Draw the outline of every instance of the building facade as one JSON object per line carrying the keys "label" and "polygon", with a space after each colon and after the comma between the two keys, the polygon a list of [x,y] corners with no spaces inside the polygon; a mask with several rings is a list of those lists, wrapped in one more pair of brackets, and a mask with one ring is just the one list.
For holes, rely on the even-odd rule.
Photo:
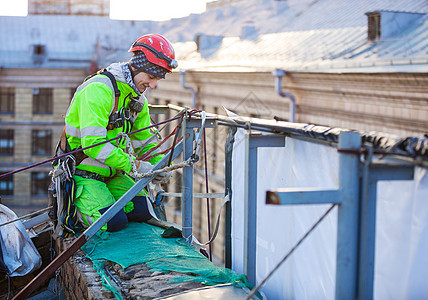
{"label": "building facade", "polygon": [[[5,173],[23,168],[30,165],[47,160],[53,157],[55,148],[64,126],[64,116],[75,89],[86,73],[84,70],[54,70],[2,69],[0,73],[0,126],[0,153],[1,157],[0,166],[0,172]],[[17,173],[2,179],[0,183],[0,191],[2,202],[17,208],[18,212],[28,206],[41,207],[47,207],[47,188],[51,180],[49,174],[51,167],[50,163],[46,163],[25,171]]]}
{"label": "building facade", "polygon": [[109,16],[110,10],[110,0],[66,0],[28,0],[28,13],[34,15],[40,14],[45,15],[51,14],[52,15],[82,15],[105,16]]}

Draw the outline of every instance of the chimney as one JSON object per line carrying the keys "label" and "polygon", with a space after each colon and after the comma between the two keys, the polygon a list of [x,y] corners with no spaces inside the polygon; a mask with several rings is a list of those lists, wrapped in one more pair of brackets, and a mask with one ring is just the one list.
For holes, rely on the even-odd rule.
{"label": "chimney", "polygon": [[382,39],[389,39],[398,36],[411,26],[415,24],[421,17],[425,15],[424,13],[412,13],[408,12],[388,11],[375,11],[371,12],[366,13],[368,20],[368,40],[372,42],[376,42]]}
{"label": "chimney", "polygon": [[242,26],[241,30],[241,34],[240,38],[243,40],[248,39],[250,39],[255,36],[257,32],[256,27],[252,21],[248,21],[247,23]]}
{"label": "chimney", "polygon": [[368,30],[368,40],[372,42],[375,42],[380,39],[381,35],[381,24],[380,20],[381,16],[380,12],[376,11],[372,12],[370,12],[366,13],[368,20],[367,28]]}
{"label": "chimney", "polygon": [[194,40],[196,44],[198,52],[202,52],[208,50],[212,50],[218,48],[221,44],[223,40],[223,36],[206,35],[201,33],[199,33],[195,35]]}

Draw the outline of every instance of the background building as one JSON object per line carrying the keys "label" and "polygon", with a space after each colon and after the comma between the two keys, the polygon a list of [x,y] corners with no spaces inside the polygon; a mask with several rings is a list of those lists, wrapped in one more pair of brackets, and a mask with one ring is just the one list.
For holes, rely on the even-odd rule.
{"label": "background building", "polygon": [[[253,0],[212,2],[205,13],[164,22],[111,20],[107,16],[106,1],[89,1],[83,10],[79,1],[56,2],[48,1],[30,1],[29,9],[30,13],[27,17],[0,17],[0,172],[4,173],[51,157],[64,124],[63,118],[74,90],[87,75],[115,61],[128,61],[128,46],[139,36],[151,32],[164,34],[174,43],[181,72],[173,72],[148,95],[151,104],[176,104],[190,107],[195,103],[196,107],[214,113],[225,114],[224,107],[240,115],[286,120],[312,124],[369,131],[376,131],[403,136],[425,136],[428,126],[428,8],[425,0],[399,1],[354,1],[350,0],[292,1]],[[47,202],[46,189],[49,179],[50,164],[46,164],[4,179],[0,183],[1,200],[18,212],[28,206],[45,207]],[[207,131],[207,149],[210,192],[224,191],[224,143],[227,129],[222,127]],[[207,241],[205,201],[195,202],[194,232],[201,241]],[[168,213],[172,221],[180,222],[180,199],[168,199]],[[203,165],[196,165],[195,192],[205,192]],[[171,192],[180,190],[180,174],[176,174],[168,188]],[[212,200],[211,217],[217,214],[221,200]],[[222,236],[214,250],[217,257],[222,257]],[[154,121],[165,120],[168,116],[154,116]]]}
{"label": "background building", "polygon": [[51,14],[56,15],[83,15],[104,16],[108,17],[110,10],[110,0],[93,0],[89,1],[79,0],[28,0],[28,14],[35,15],[47,15]]}

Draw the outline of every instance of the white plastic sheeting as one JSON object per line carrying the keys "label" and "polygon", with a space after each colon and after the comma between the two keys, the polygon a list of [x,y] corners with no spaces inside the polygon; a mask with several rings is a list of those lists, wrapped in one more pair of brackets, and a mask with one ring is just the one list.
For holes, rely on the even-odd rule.
{"label": "white plastic sheeting", "polygon": [[[260,282],[324,213],[331,205],[297,205],[291,206],[265,205],[265,195],[267,190],[287,187],[305,187],[338,188],[338,154],[336,149],[317,143],[287,138],[284,148],[258,148],[257,216],[256,283]],[[374,295],[376,299],[428,299],[428,286],[425,281],[428,276],[428,210],[428,177],[425,169],[416,169],[415,181],[383,182],[378,185],[378,197],[375,278]],[[335,208],[274,274],[261,289],[268,299],[335,299],[336,244],[337,238],[337,209]],[[240,129],[236,134],[232,157],[232,268],[239,273],[244,273],[244,186],[245,130]]]}
{"label": "white plastic sheeting", "polygon": [[[23,225],[22,221],[17,221],[0,227],[0,234],[1,248],[4,262],[9,271],[9,276],[13,277],[18,276],[23,276],[32,272],[40,267],[42,262],[39,254]],[[11,210],[5,206],[0,204],[0,224],[3,224],[17,218],[16,214]]]}
{"label": "white plastic sheeting", "polygon": [[375,299],[428,299],[428,178],[427,169],[416,167],[414,181],[379,182],[378,186],[376,232],[375,270]]}

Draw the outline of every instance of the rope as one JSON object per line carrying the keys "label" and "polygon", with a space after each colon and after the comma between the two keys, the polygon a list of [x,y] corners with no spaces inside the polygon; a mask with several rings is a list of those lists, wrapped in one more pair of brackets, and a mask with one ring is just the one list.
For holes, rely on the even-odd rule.
{"label": "rope", "polygon": [[[174,139],[172,145],[171,151],[167,165],[170,165],[173,155],[174,150],[177,142],[177,138],[180,133],[180,131],[183,121],[183,115],[184,117],[183,113],[180,118],[180,120],[178,124],[176,133],[174,137]],[[181,139],[183,138],[181,137],[180,137]]]}
{"label": "rope", "polygon": [[126,299],[131,299],[130,295],[127,293],[122,284],[111,272],[108,266],[105,266],[105,272],[116,284],[119,288],[120,290],[124,295]]}
{"label": "rope", "polygon": [[[180,116],[180,119],[177,125],[172,132],[159,143],[154,147],[145,153],[140,156],[137,157],[137,159],[146,161],[149,160],[148,157],[150,153],[157,149],[168,139],[175,133],[174,142],[172,148],[171,147],[166,150],[172,149],[175,147],[175,143],[178,132],[180,131],[181,125],[183,121],[183,117],[186,111],[186,109],[184,109],[179,112],[176,116]],[[156,156],[161,154],[165,154],[167,152],[165,149],[164,153],[158,153],[153,155],[150,159]],[[160,130],[163,130],[166,126],[165,124]],[[169,165],[171,161],[169,161],[167,165]],[[140,152],[144,150],[142,148]],[[171,158],[172,156],[172,151],[171,153]]]}
{"label": "rope", "polygon": [[[19,169],[6,173],[0,175],[0,179],[1,179],[19,172],[27,170],[46,163],[74,154],[78,152],[86,150],[97,146],[102,145],[120,138],[122,138],[122,136],[118,135],[117,137],[110,139],[82,148],[76,149],[68,153],[66,153],[62,155],[53,157],[53,158],[31,165],[27,166],[23,168]],[[180,118],[180,116],[176,116],[176,117],[160,122],[156,124],[153,124],[144,128],[131,132],[127,135],[131,135],[154,127],[158,125],[164,124]]]}
{"label": "rope", "polygon": [[[153,131],[154,129],[155,133],[153,136],[146,140],[146,142],[139,148],[141,148],[139,152],[136,153],[136,156],[142,155],[141,153],[143,152],[145,147],[149,144],[152,143],[155,138],[156,138],[159,140],[163,139],[162,138],[160,134],[166,127],[169,124],[164,124],[164,126],[159,129],[157,128],[154,120],[151,117],[151,122],[155,124],[156,126],[154,128],[153,126]],[[175,116],[175,117],[180,116],[180,121],[181,123],[185,110],[186,109],[182,109],[182,110],[178,112]]]}
{"label": "rope", "polygon": [[130,175],[137,178],[142,178],[154,176],[164,172],[167,172],[175,170],[181,168],[190,166],[194,163],[191,158],[187,159],[187,160],[180,163],[175,164],[171,166],[164,167],[164,168],[152,171],[150,171],[146,173],[138,173],[135,169],[135,173],[134,170],[133,170]]}
{"label": "rope", "polygon": [[247,300],[251,299],[251,297],[255,295],[255,294],[268,279],[288,258],[296,249],[309,235],[321,222],[332,210],[336,205],[337,204],[332,204],[331,206],[320,218],[306,233],[297,243],[285,256],[272,270],[256,287],[252,289],[250,293],[245,299]]}
{"label": "rope", "polygon": [[229,195],[226,195],[226,196],[223,201],[223,202],[220,207],[219,212],[217,216],[217,219],[213,234],[211,238],[208,242],[204,243],[198,243],[201,247],[203,246],[210,245],[215,239],[217,235],[219,227],[221,216],[221,212],[225,204],[230,201],[229,199]]}
{"label": "rope", "polygon": [[[179,125],[178,124],[170,134],[169,134],[160,142],[154,147],[149,150],[142,155],[137,157],[138,160],[148,161],[149,160],[156,156],[162,154],[160,153],[156,153],[150,157],[150,156],[152,153],[153,152],[159,148],[174,134],[175,134]],[[167,148],[166,150],[168,150]],[[163,152],[165,152],[164,150]]]}
{"label": "rope", "polygon": [[[206,141],[205,128],[204,127],[203,132],[204,160],[205,177],[206,193],[209,193],[208,178],[207,158],[206,143]],[[206,197],[207,207],[207,212],[208,232],[208,239],[211,240],[211,229],[210,210],[210,199]],[[212,261],[212,246],[210,242],[209,244],[209,251],[210,261]]]}

